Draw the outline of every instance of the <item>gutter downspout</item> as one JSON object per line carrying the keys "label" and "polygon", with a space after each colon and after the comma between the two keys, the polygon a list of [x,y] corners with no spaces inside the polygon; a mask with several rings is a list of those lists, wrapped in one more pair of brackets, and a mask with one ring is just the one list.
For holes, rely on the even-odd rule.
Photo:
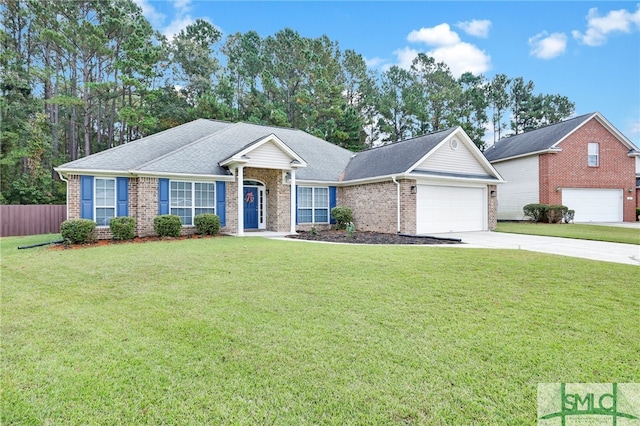
{"label": "gutter downspout", "polygon": [[397,188],[397,233],[400,234],[401,232],[401,226],[400,219],[401,221],[401,216],[400,211],[401,213],[400,204],[400,184],[396,179],[396,175],[392,176],[392,181],[396,184]]}
{"label": "gutter downspout", "polygon": [[62,173],[56,170],[56,172],[62,181],[65,182],[66,186],[66,198],[65,202],[66,206],[66,219],[69,219],[69,183],[67,179],[62,175]]}

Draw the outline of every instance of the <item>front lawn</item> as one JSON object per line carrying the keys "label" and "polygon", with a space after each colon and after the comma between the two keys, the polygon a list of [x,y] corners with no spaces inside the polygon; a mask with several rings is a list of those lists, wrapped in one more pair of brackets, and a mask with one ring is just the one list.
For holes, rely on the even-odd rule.
{"label": "front lawn", "polygon": [[640,329],[638,323],[640,292],[637,267],[514,250],[487,250],[446,247],[333,245],[236,237],[117,245],[74,250],[15,249],[29,239],[0,238],[2,253],[2,335],[0,424],[439,424],[535,424],[538,382],[639,382]]}
{"label": "front lawn", "polygon": [[523,221],[524,222],[499,222],[496,231],[499,232],[535,235],[559,237],[578,239],[614,242],[640,245],[640,229],[623,227],[606,226],[585,224],[557,224],[535,223]]}

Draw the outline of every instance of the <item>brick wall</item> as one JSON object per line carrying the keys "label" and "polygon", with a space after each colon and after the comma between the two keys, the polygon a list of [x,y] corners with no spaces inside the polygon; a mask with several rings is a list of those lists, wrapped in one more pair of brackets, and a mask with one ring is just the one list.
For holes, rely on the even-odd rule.
{"label": "brick wall", "polygon": [[[354,226],[359,231],[369,231],[389,233],[397,233],[397,185],[391,181],[338,188],[337,199],[337,204],[352,208]],[[416,208],[415,195],[410,194],[410,187],[416,183],[412,180],[401,180],[401,233],[415,233]]]}
{"label": "brick wall", "polygon": [[68,219],[76,219],[80,218],[80,202],[81,198],[80,193],[80,175],[69,175],[67,178],[67,197]]}
{"label": "brick wall", "polygon": [[417,182],[414,180],[400,180],[401,194],[400,212],[401,218],[401,227],[400,232],[407,234],[415,234],[417,230],[417,194],[411,194],[411,187],[417,186]]}
{"label": "brick wall", "polygon": [[[635,188],[635,158],[627,156],[629,150],[602,125],[596,119],[592,119],[571,135],[560,144],[561,152],[553,154],[544,154],[539,156],[540,176],[540,203],[549,204],[562,204],[562,193],[555,188],[606,188],[623,190],[623,221],[634,221],[636,201],[633,193],[628,192],[628,188]],[[589,167],[587,160],[587,147],[589,142],[599,142],[599,167]],[[630,195],[633,200],[626,200]]]}
{"label": "brick wall", "polygon": [[[136,221],[136,234],[142,237],[155,235],[153,227],[153,220],[159,214],[158,199],[158,179],[149,177],[140,177],[138,178],[131,178],[129,186],[130,191],[129,206],[131,216],[135,217]],[[131,204],[135,200],[137,204]]]}

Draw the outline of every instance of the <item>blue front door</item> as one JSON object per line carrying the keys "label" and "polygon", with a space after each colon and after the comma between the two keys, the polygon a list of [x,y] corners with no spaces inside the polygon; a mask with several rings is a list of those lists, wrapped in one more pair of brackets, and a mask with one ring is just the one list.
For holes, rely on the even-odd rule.
{"label": "blue front door", "polygon": [[258,188],[252,187],[244,187],[244,225],[245,229],[258,229],[258,224],[259,217],[258,215],[259,211]]}

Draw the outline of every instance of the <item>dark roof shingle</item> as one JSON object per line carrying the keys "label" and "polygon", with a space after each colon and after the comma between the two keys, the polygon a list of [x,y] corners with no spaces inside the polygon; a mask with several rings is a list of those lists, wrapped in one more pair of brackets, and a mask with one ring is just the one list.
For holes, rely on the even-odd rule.
{"label": "dark roof shingle", "polygon": [[521,134],[508,137],[500,140],[492,146],[485,150],[484,155],[490,161],[496,161],[501,159],[510,158],[547,150],[552,147],[595,114],[593,113],[583,115],[541,128]]}

